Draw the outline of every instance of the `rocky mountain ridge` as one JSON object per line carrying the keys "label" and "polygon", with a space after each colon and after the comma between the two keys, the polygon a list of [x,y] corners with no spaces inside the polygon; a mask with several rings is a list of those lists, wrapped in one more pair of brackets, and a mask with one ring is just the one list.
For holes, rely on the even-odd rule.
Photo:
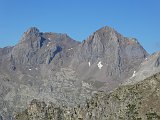
{"label": "rocky mountain ridge", "polygon": [[[124,82],[125,82],[132,77],[135,71],[141,71],[140,65],[149,57],[149,55],[138,42],[136,39],[131,39],[124,37],[119,33],[112,28],[108,27],[104,27],[98,30],[81,43],[74,40],[66,34],[56,33],[46,33],[40,32],[37,28],[33,27],[25,32],[22,37],[19,43],[12,47],[0,48],[0,82],[1,80],[0,89],[0,114],[5,118],[10,120],[15,112],[23,111],[30,103],[34,98],[40,101],[44,101],[47,103],[52,102],[58,105],[74,106],[78,104],[84,104],[87,99],[91,98],[92,95],[98,91],[104,91],[108,92],[115,89]],[[158,62],[154,63],[157,65],[154,70],[149,76],[155,73],[159,72],[159,63],[158,57],[152,57],[153,61],[158,61]],[[139,77],[137,77],[137,81],[142,79]]]}

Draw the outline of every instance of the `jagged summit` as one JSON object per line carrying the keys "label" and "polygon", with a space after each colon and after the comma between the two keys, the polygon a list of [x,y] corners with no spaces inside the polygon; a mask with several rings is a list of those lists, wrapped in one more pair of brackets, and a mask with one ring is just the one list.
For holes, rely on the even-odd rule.
{"label": "jagged summit", "polygon": [[37,39],[40,35],[40,30],[38,28],[34,27],[30,27],[30,28],[26,30],[27,31],[23,33],[25,34],[23,34],[21,40],[20,38],[20,43],[26,42],[30,41],[34,39],[34,41],[37,40]]}
{"label": "jagged summit", "polygon": [[26,34],[33,34],[31,33],[36,34],[40,32],[38,28],[36,27],[30,27],[26,32]]}
{"label": "jagged summit", "polygon": [[[66,34],[58,33],[49,33],[41,32],[35,27],[31,27],[25,32],[24,33],[20,41],[17,45],[15,45],[11,53],[13,53],[12,54],[16,60],[17,64],[30,64],[35,65],[45,63],[50,64],[53,59],[64,52],[65,53],[67,49],[70,49],[76,47],[80,43],[74,40]],[[62,56],[66,56],[66,54],[64,54],[60,56],[63,58]],[[57,60],[58,62],[58,59]]]}
{"label": "jagged summit", "polygon": [[113,28],[108,26],[104,26],[104,27],[99,28],[101,29],[96,30],[96,32],[118,32]]}
{"label": "jagged summit", "polygon": [[108,26],[105,26],[97,30],[91,35],[89,36],[91,37],[98,34],[99,36],[103,36],[107,34],[109,35],[113,35],[114,32],[115,35],[119,33],[113,28]]}
{"label": "jagged summit", "polygon": [[137,40],[133,38],[129,38],[125,37],[119,33],[113,28],[107,26],[103,27],[97,30],[85,40],[83,41],[83,45],[86,44],[88,44],[89,47],[92,43],[95,47],[98,46],[102,46],[98,48],[103,48],[103,49],[109,45],[114,44],[118,46],[124,45],[127,46],[131,44],[139,44]]}
{"label": "jagged summit", "polygon": [[137,45],[139,44],[141,46],[137,39],[135,38],[128,38],[122,35],[113,28],[111,27],[105,26],[97,30],[84,41],[84,42],[89,43],[94,43],[101,44],[101,43],[105,46],[106,44],[110,44],[111,42],[120,46],[123,45],[127,46],[129,45],[133,45],[131,44]]}
{"label": "jagged summit", "polygon": [[[70,36],[65,33],[48,32],[40,32],[40,30],[38,28],[34,27],[30,27],[30,28],[26,30],[22,36],[21,40],[20,38],[20,43],[25,43],[23,42],[28,43],[32,42],[31,43],[38,41],[42,41],[40,40],[44,41],[46,40],[54,42],[62,42],[67,41],[68,43],[70,39],[70,42],[74,42],[76,40],[73,40]],[[78,42],[77,40],[76,42]]]}

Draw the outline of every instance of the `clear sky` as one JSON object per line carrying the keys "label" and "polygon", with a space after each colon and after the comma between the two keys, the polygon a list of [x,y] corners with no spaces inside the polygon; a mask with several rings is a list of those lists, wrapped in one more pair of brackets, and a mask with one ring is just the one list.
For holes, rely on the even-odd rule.
{"label": "clear sky", "polygon": [[26,31],[29,27],[34,26],[38,28],[43,32],[53,32],[66,33],[73,38],[77,40],[81,41],[88,37],[92,33],[98,29],[104,26],[109,26],[114,28],[120,33],[127,37],[132,37],[137,38],[144,48],[150,53],[152,53],[156,51],[160,51],[160,0],[0,0],[0,47],[10,46],[14,45],[18,42],[22,35],[24,31]]}

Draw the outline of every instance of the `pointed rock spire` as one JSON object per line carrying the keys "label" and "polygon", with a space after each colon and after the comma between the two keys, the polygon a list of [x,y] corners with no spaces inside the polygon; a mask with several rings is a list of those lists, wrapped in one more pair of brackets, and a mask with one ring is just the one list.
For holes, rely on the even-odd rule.
{"label": "pointed rock spire", "polygon": [[25,33],[24,31],[24,33],[21,40],[19,41],[22,42],[26,41],[34,37],[35,36],[37,36],[38,37],[40,32],[38,28],[34,27],[29,28]]}
{"label": "pointed rock spire", "polygon": [[29,28],[26,32],[26,34],[38,34],[40,32],[38,28],[34,27]]}

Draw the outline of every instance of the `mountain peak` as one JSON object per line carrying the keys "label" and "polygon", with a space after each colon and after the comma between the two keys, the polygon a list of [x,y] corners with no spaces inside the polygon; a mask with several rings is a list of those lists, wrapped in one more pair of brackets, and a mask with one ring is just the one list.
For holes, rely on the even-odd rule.
{"label": "mountain peak", "polygon": [[106,32],[111,33],[109,32],[117,33],[117,32],[114,28],[107,26],[105,26],[101,28],[96,31],[97,34],[97,32],[100,33],[108,33]]}
{"label": "mountain peak", "polygon": [[[79,103],[84,103],[86,99],[90,98],[92,95],[98,91],[110,91],[118,87],[128,79],[137,80],[147,74],[152,75],[156,71],[160,72],[160,58],[158,54],[157,57],[152,56],[148,56],[147,52],[143,48],[136,39],[124,37],[118,32],[112,28],[105,26],[96,31],[85,40],[81,43],[76,41],[71,38],[66,34],[58,33],[39,32],[38,28],[32,27],[25,31],[21,40],[19,43],[11,48],[6,48],[0,49],[0,91],[2,91],[1,97],[0,104],[5,105],[7,104],[7,106],[0,106],[0,113],[3,113],[3,117],[9,117],[19,110],[26,107],[27,103],[33,99],[39,99],[39,100],[55,102],[59,105],[65,105],[73,106]],[[138,77],[138,72],[141,77]],[[138,79],[132,79],[130,78],[137,78]],[[122,97],[120,96],[118,99]],[[1,114],[0,115],[1,120]]]}
{"label": "mountain peak", "polygon": [[110,42],[116,42],[117,40],[121,40],[117,38],[121,38],[124,37],[120,34],[114,29],[110,27],[106,26],[103,27],[97,30],[85,40],[88,42],[86,42],[87,44],[90,43],[88,44],[94,43],[94,47],[95,46],[98,46],[96,45],[95,44],[102,44],[102,45],[101,47],[105,45],[106,44],[110,44]]}
{"label": "mountain peak", "polygon": [[[32,38],[35,36],[39,36],[40,31],[39,30],[38,28],[34,27],[29,27],[31,28],[27,29],[26,33],[25,31],[24,33],[21,40],[19,41],[22,42],[26,41]],[[34,39],[35,39],[36,38],[34,38]]]}
{"label": "mountain peak", "polygon": [[113,28],[108,26],[105,26],[99,29],[100,30],[115,30]]}
{"label": "mountain peak", "polygon": [[26,34],[32,34],[32,33],[36,34],[40,32],[38,28],[34,27],[30,27],[26,32]]}

